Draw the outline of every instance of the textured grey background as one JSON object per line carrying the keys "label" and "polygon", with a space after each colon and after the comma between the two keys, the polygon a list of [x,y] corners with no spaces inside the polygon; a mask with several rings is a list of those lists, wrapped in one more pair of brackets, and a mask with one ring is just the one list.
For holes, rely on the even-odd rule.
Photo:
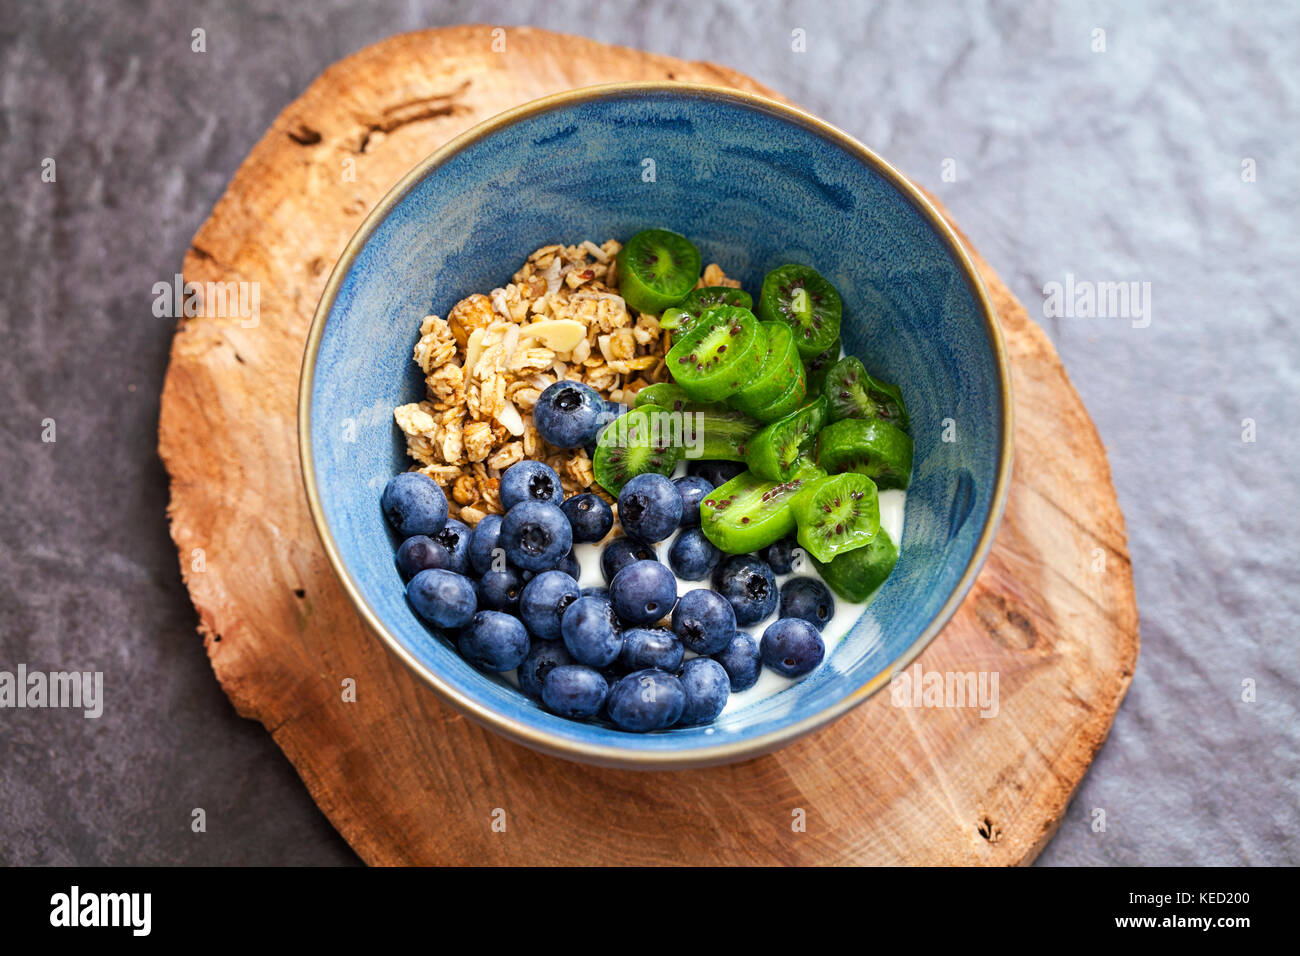
{"label": "textured grey background", "polygon": [[[857,136],[937,193],[1032,313],[1041,310],[1043,284],[1065,278],[1151,282],[1154,321],[1142,329],[1123,319],[1043,319],[1106,442],[1128,528],[1142,621],[1143,650],[1132,690],[1043,863],[1300,863],[1297,607],[1300,524],[1296,450],[1300,153],[1300,8],[1294,3],[983,3],[511,2],[16,3],[6,0],[0,19],[0,384],[4,437],[0,452],[0,667],[104,669],[109,711],[97,722],[67,712],[0,711],[0,863],[355,863],[261,726],[239,719],[216,685],[201,646],[164,521],[166,482],[155,451],[158,398],[171,328],[149,314],[151,284],[177,271],[184,249],[242,158],[278,112],[333,60],[394,32],[457,22],[527,23],[740,68]],[[207,834],[189,832],[191,808],[207,810]],[[57,159],[58,184],[40,182],[40,161]],[[207,30],[208,53],[190,52],[192,28]],[[41,420],[57,419],[57,443],[41,443]],[[1088,827],[1094,807],[1107,810],[1106,833]],[[807,53],[791,52],[793,29],[807,31]],[[1242,443],[1242,419],[1256,420],[1257,442]],[[1242,680],[1256,681],[1258,700],[1240,701]],[[1095,28],[1106,30],[1106,52],[1091,51]],[[1245,158],[1256,161],[1257,182],[1242,182]],[[956,182],[940,177],[947,158],[956,160]]]}

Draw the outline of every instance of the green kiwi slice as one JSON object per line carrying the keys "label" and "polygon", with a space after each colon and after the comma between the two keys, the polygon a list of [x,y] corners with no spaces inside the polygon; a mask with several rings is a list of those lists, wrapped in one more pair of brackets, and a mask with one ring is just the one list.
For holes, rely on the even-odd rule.
{"label": "green kiwi slice", "polygon": [[791,326],[799,352],[806,359],[819,355],[827,350],[839,337],[842,309],[841,297],[835,287],[811,267],[797,264],[786,264],[768,273],[764,280],[759,301],[758,315],[765,321],[782,321]]}
{"label": "green kiwi slice", "polygon": [[675,411],[682,411],[686,405],[693,403],[685,391],[675,384],[665,382],[650,385],[637,392],[634,401],[634,407],[641,407],[645,405],[654,405]]}
{"label": "green kiwi slice", "polygon": [[[800,466],[800,459],[811,456],[817,445],[818,435],[828,418],[827,402],[823,396],[818,398],[792,413],[765,426],[752,439],[748,460],[750,470],[760,477],[770,480],[786,481],[793,477]],[[819,460],[818,465],[829,472],[825,465]]]}
{"label": "green kiwi slice", "polygon": [[846,356],[831,367],[825,380],[824,391],[830,403],[832,422],[850,418],[869,419],[878,418],[907,431],[910,425],[910,419],[899,387],[876,379],[867,373],[861,361],[853,356]]}
{"label": "green kiwi slice", "polygon": [[814,564],[826,584],[841,597],[850,602],[862,602],[870,599],[893,571],[899,556],[897,546],[882,527],[867,545],[839,555],[827,564],[814,558]]}
{"label": "green kiwi slice", "polygon": [[634,407],[654,405],[681,415],[680,426],[682,457],[688,459],[745,461],[748,454],[750,440],[762,427],[761,423],[738,410],[719,404],[699,403],[694,401],[678,386],[668,383],[649,385],[636,394]]}
{"label": "green kiwi slice", "polygon": [[761,336],[757,321],[751,312],[741,307],[722,305],[709,308],[691,329],[675,341],[666,356],[667,367],[675,382],[694,400],[705,402],[717,401],[733,394],[752,378],[758,362]]}
{"label": "green kiwi slice", "polygon": [[[831,474],[854,472],[871,478],[880,489],[905,489],[909,486],[913,457],[913,441],[904,431],[881,419],[845,419],[824,428],[819,436],[816,459],[818,465]],[[754,442],[756,456],[762,437],[761,432]],[[751,468],[758,470],[755,463],[751,462]]]}
{"label": "green kiwi slice", "polygon": [[841,349],[841,342],[838,338],[828,349],[820,354],[809,359],[805,363],[808,382],[807,386],[808,394],[813,395],[821,394],[829,369],[840,359]]}
{"label": "green kiwi slice", "polygon": [[795,377],[777,400],[753,413],[754,417],[763,422],[772,422],[791,414],[803,404],[806,397],[806,379],[802,361],[796,367]]}
{"label": "green kiwi slice", "polygon": [[677,441],[680,437],[680,422],[674,425],[673,419],[681,416],[657,405],[645,405],[629,411],[608,424],[599,436],[593,462],[593,472],[597,483],[612,495],[617,495],[627,481],[639,474],[652,472],[667,476],[671,475],[681,457],[682,450]]}
{"label": "green kiwi slice", "polygon": [[765,547],[788,535],[795,528],[795,519],[790,507],[790,500],[825,473],[810,464],[799,475],[787,482],[766,481],[746,470],[705,496],[700,505],[701,527],[705,536],[722,551],[733,554],[748,553]]}
{"label": "green kiwi slice", "polygon": [[617,255],[619,290],[626,303],[637,311],[658,315],[666,308],[676,305],[688,296],[699,280],[702,266],[701,252],[687,239],[676,232],[655,228],[641,231],[632,236]]}
{"label": "green kiwi slice", "polygon": [[660,327],[681,333],[689,330],[706,310],[716,305],[730,305],[752,310],[752,297],[743,290],[724,286],[712,286],[693,289],[679,305],[665,310],[660,319]]}
{"label": "green kiwi slice", "polygon": [[737,410],[718,405],[688,404],[679,410],[682,417],[682,458],[687,459],[745,461],[750,453],[751,441],[762,427],[761,423]]}
{"label": "green kiwi slice", "polygon": [[880,523],[878,493],[875,483],[868,477],[854,473],[846,473],[819,479],[810,483],[789,502],[798,527],[797,539],[802,547],[817,560],[829,562],[838,555],[867,545],[879,531]]}
{"label": "green kiwi slice", "polygon": [[794,337],[789,327],[779,322],[760,322],[759,327],[764,335],[764,357],[760,362],[751,382],[745,385],[728,400],[733,406],[753,415],[782,397],[794,379],[800,376],[802,362],[794,342]]}

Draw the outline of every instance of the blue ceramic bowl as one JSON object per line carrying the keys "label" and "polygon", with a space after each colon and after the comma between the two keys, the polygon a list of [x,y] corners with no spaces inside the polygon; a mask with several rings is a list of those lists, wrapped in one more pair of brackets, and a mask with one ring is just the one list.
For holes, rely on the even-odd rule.
{"label": "blue ceramic bowl", "polygon": [[[472,718],[524,744],[572,759],[635,767],[677,767],[728,762],[773,750],[847,712],[868,698],[922,650],[953,614],[989,550],[1006,495],[1011,463],[1011,398],[1003,346],[995,316],[971,262],[932,206],[896,171],[848,136],[804,113],[757,96],[675,83],[597,87],[548,97],[490,119],[441,148],[405,177],[366,219],[333,270],[310,330],[300,388],[299,429],[306,492],[325,550],[352,602],[383,642],[446,700]],[[410,467],[391,409],[422,397],[422,379],[410,356],[423,315],[444,314],[463,296],[503,285],[531,251],[549,243],[621,238],[650,226],[664,226],[692,238],[705,256],[756,293],[767,270],[787,262],[811,263],[837,287],[844,301],[843,345],[875,374],[901,385],[911,414],[916,454],[898,566],[867,611],[824,663],[801,683],[709,725],[640,736],[553,716],[500,680],[476,670],[428,632],[407,605],[378,498],[389,477]]]}

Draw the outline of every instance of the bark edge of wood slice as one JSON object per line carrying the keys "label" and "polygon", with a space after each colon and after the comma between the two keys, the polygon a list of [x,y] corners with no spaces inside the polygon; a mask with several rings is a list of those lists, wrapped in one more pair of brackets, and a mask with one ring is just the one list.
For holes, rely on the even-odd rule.
{"label": "bark edge of wood slice", "polygon": [[[300,774],[316,802],[360,855],[372,864],[890,864],[1020,864],[1030,862],[1060,825],[1070,797],[1104,739],[1131,679],[1138,651],[1137,613],[1123,523],[1100,438],[1051,345],[985,261],[971,250],[1003,325],[1016,399],[1014,475],[1006,513],[989,559],[957,615],[918,660],[925,672],[999,674],[998,716],[984,720],[975,709],[892,707],[888,688],[832,725],[764,758],[708,769],[649,773],[596,768],[533,753],[460,717],[403,668],[361,624],[324,559],[302,492],[296,444],[296,391],[306,331],[331,267],[365,214],[408,169],[442,143],[490,115],[554,91],[606,82],[663,79],[713,83],[783,98],[735,71],[535,29],[464,26],[394,36],[333,64],[282,112],[240,167],[184,258],[186,281],[256,281],[261,291],[260,322],[198,316],[178,322],[162,396],[158,446],[171,481],[170,526],[213,670],[240,715],[263,722]],[[356,702],[342,699],[347,678],[355,681]]]}

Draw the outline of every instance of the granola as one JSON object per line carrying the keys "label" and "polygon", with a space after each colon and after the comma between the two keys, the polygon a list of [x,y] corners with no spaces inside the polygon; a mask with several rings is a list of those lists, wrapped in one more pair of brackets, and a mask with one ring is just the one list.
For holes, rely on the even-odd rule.
{"label": "granola", "polygon": [[[595,482],[587,451],[554,448],[541,438],[532,424],[532,410],[543,389],[561,379],[585,382],[611,401],[631,405],[639,389],[669,379],[663,357],[671,341],[668,332],[660,329],[657,316],[632,311],[619,293],[616,256],[622,245],[612,238],[602,244],[548,245],[534,251],[505,287],[466,296],[450,309],[445,319],[432,314],[423,318],[412,358],[425,375],[426,399],[395,408],[393,415],[419,471],[430,476],[448,492],[450,514],[472,526],[489,513],[501,513],[498,478],[505,469],[525,458],[545,461],[559,473],[566,495],[589,490],[613,501]],[[715,264],[707,265],[699,284],[738,286]]]}

